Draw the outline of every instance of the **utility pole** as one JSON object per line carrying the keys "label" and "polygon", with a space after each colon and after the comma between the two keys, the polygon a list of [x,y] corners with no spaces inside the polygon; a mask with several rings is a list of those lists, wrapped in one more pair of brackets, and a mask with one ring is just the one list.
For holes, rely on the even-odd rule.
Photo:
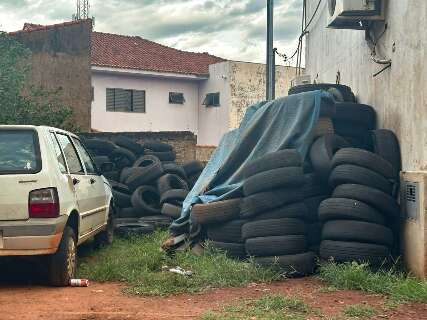
{"label": "utility pole", "polygon": [[76,12],[73,16],[73,20],[84,20],[89,18],[90,12],[90,7],[89,0],[76,0]]}
{"label": "utility pole", "polygon": [[274,55],[275,53],[273,49],[273,34],[274,26],[273,22],[274,4],[274,0],[267,0],[267,52],[266,75],[266,97],[267,101],[275,99],[275,62]]}

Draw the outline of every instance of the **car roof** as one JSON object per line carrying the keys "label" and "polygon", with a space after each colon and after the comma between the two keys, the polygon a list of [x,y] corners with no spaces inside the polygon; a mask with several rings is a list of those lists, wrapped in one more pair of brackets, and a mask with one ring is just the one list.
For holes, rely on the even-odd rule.
{"label": "car roof", "polygon": [[53,131],[67,134],[77,138],[79,137],[75,134],[71,132],[66,131],[62,129],[57,128],[48,126],[44,126],[26,125],[0,125],[0,129],[30,129],[40,131],[38,130],[49,131]]}

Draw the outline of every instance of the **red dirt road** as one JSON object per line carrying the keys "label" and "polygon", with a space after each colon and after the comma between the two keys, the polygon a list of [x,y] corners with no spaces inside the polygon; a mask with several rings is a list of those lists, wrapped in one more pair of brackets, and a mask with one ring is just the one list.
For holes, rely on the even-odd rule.
{"label": "red dirt road", "polygon": [[[126,296],[120,290],[124,287],[119,284],[102,284],[96,283],[87,288],[53,288],[36,286],[14,285],[0,285],[0,319],[5,320],[15,319],[30,320],[41,319],[84,320],[110,319],[114,320],[131,319],[196,319],[207,310],[215,310],[223,305],[244,299],[258,297],[266,294],[279,293],[286,295],[300,297],[313,307],[319,309],[325,315],[339,315],[344,306],[350,304],[368,303],[380,310],[378,316],[373,319],[394,319],[398,320],[415,319],[427,319],[427,305],[421,304],[401,306],[396,309],[386,311],[382,311],[383,297],[376,295],[367,295],[360,292],[352,291],[322,292],[318,290],[323,286],[319,281],[313,278],[293,279],[267,285],[253,285],[243,288],[220,289],[201,294],[191,295],[180,295],[167,298]],[[307,319],[320,319],[314,316]]]}

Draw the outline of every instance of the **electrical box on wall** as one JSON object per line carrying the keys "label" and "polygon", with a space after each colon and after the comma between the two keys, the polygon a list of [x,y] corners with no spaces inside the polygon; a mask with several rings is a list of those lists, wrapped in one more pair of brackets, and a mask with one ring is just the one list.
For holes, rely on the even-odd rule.
{"label": "electrical box on wall", "polygon": [[427,171],[416,171],[412,172],[401,172],[401,249],[403,258],[405,265],[410,272],[421,279],[427,279]]}
{"label": "electrical box on wall", "polygon": [[385,4],[386,0],[328,0],[328,7],[329,17],[328,26],[329,28],[344,29],[350,29],[365,30],[371,21],[384,21],[385,17]]}

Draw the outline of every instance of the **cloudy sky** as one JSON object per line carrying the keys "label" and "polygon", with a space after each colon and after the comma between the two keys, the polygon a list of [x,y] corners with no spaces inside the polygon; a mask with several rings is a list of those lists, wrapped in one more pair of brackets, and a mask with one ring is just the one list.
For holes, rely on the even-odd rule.
{"label": "cloudy sky", "polygon": [[[117,33],[127,35],[138,35],[145,38],[180,49],[199,52],[206,52],[226,58],[236,60],[258,62],[265,62],[266,0],[91,0],[91,15],[95,16],[95,31]],[[25,22],[44,24],[58,23],[69,20],[75,11],[76,0],[0,0],[0,30],[7,31],[20,30]],[[275,46],[279,51],[290,54],[296,49],[301,20],[301,0],[275,0]]]}

